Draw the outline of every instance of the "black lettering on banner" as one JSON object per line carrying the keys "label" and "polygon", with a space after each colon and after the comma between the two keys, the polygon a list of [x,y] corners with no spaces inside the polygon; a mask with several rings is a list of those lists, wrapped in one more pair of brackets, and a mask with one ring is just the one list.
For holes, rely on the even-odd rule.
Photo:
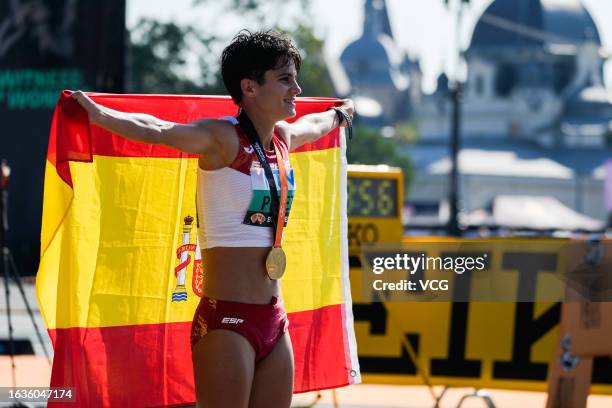
{"label": "black lettering on banner", "polygon": [[348,235],[349,247],[360,247],[362,243],[373,243],[379,241],[379,233],[378,229],[375,224],[370,223],[364,224],[356,223],[348,223]]}
{"label": "black lettering on banner", "polygon": [[359,247],[360,245],[359,237],[358,233],[360,228],[360,224],[353,224],[349,223],[348,226],[348,241],[349,247]]}
{"label": "black lettering on banner", "polygon": [[271,199],[272,198],[268,195],[263,196],[262,205],[260,209],[261,212],[264,212],[266,208],[270,205]]}
{"label": "black lettering on banner", "polygon": [[[452,297],[455,301],[460,303],[452,303],[448,355],[447,359],[432,359],[431,364],[431,375],[465,377],[476,378],[481,376],[481,361],[475,360],[467,360],[465,356],[469,309],[470,292],[472,276],[473,271],[466,271],[464,273],[454,276],[453,291]],[[440,256],[444,259],[448,257],[452,258],[469,257],[482,257],[484,253],[480,252],[472,252],[458,253],[441,253]],[[489,260],[490,254],[486,255],[485,270],[489,269],[490,264]]]}
{"label": "black lettering on banner", "polygon": [[466,346],[469,303],[465,302],[459,303],[452,303],[450,325],[448,357],[444,359],[435,358],[431,359],[431,372],[432,376],[446,376],[468,378],[479,378],[481,375],[481,361],[477,360],[467,360],[465,354]]}
{"label": "black lettering on banner", "polygon": [[355,255],[350,255],[349,258],[349,268],[361,268],[362,265],[360,257]]}
{"label": "black lettering on banner", "polygon": [[544,312],[537,319],[533,320],[534,307],[534,303],[528,302],[516,302],[513,342],[512,360],[507,362],[501,361],[494,361],[493,366],[493,378],[501,379],[546,380],[549,363],[535,363],[531,362],[531,347],[543,336],[555,327],[560,322],[560,317],[561,303],[556,303]]}
{"label": "black lettering on banner", "polygon": [[526,253],[508,252],[503,254],[502,261],[502,270],[509,272],[518,272],[518,286],[517,301],[530,302],[535,301],[536,289],[538,274],[543,272],[552,273],[556,273],[558,255],[555,253]]}
{"label": "black lettering on banner", "polygon": [[[416,375],[416,367],[405,347],[400,342],[401,352],[400,356],[396,357],[374,357],[359,355],[359,361],[362,372],[367,373],[377,373]],[[383,303],[378,302],[369,304],[353,304],[354,321],[366,321],[370,323],[370,334],[375,335],[385,335],[387,331],[387,311]],[[419,335],[405,333],[406,338],[418,355],[419,347]]]}
{"label": "black lettering on banner", "polygon": [[612,358],[606,356],[601,357],[597,357],[593,359],[593,363],[592,384],[612,384]]}
{"label": "black lettering on banner", "polygon": [[503,255],[502,262],[502,270],[518,271],[519,275],[518,290],[518,302],[516,303],[513,342],[512,360],[508,362],[496,361],[493,365],[493,377],[497,379],[513,379],[546,380],[549,363],[531,363],[531,348],[538,340],[558,324],[560,317],[560,302],[556,304],[544,312],[541,316],[534,320],[534,302],[520,302],[521,299],[534,299],[536,290],[537,274],[544,271],[555,272],[557,265],[557,255],[550,253],[516,253],[508,252]]}
{"label": "black lettering on banner", "polygon": [[366,321],[370,323],[370,334],[382,335],[386,334],[387,316],[387,311],[382,303],[378,302],[367,304],[353,304],[353,312],[355,321]]}
{"label": "black lettering on banner", "polygon": [[[400,343],[401,353],[399,357],[375,357],[359,356],[360,369],[365,373],[388,374],[393,374],[416,375],[417,373],[416,367],[404,345]],[[419,334],[405,334],[407,340],[411,345],[418,357],[419,349]]]}
{"label": "black lettering on banner", "polygon": [[364,243],[371,243],[378,242],[379,240],[379,236],[378,229],[374,224],[368,223],[363,228],[363,232],[361,236],[361,242]]}

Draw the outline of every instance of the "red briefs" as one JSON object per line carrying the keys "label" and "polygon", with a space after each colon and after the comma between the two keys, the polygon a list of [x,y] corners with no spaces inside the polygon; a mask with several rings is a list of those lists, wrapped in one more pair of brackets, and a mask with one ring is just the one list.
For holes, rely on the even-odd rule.
{"label": "red briefs", "polygon": [[219,300],[203,297],[196,310],[192,324],[191,335],[191,349],[207,333],[213,330],[223,329],[235,332],[246,338],[255,350],[257,363],[268,355],[287,330],[289,324],[283,304],[274,296],[269,304],[253,304]]}

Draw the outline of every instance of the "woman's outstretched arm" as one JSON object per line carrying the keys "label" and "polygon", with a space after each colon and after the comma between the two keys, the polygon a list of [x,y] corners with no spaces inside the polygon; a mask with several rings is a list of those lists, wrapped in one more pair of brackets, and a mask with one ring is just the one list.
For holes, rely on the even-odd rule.
{"label": "woman's outstretched arm", "polygon": [[[288,141],[291,151],[305,144],[313,142],[322,137],[338,126],[347,127],[346,121],[339,123],[338,117],[335,111],[331,109],[323,112],[306,115],[302,117],[293,123],[281,122],[277,125],[280,131]],[[352,119],[354,112],[354,106],[352,100],[346,98],[340,107]]]}
{"label": "woman's outstretched arm", "polygon": [[87,111],[90,122],[115,134],[131,140],[148,143],[165,145],[187,153],[211,155],[210,154],[219,153],[223,147],[221,143],[223,132],[227,130],[228,122],[210,119],[202,120],[186,124],[165,121],[151,115],[140,113],[127,113],[108,108],[94,102],[91,98],[81,91],[76,91],[71,96]]}

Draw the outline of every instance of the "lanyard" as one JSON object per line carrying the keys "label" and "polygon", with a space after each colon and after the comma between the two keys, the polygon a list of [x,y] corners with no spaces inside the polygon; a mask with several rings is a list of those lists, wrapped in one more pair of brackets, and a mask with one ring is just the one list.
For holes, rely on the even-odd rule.
{"label": "lanyard", "polygon": [[280,199],[272,171],[264,152],[256,130],[252,122],[243,109],[237,118],[239,122],[256,153],[266,176],[269,185],[271,198],[272,222],[275,234],[273,247],[280,247],[282,242],[282,232],[284,225],[287,204],[288,190],[288,185],[284,160],[281,154],[281,150],[278,145],[278,141],[274,138],[272,140],[276,155],[280,179]]}
{"label": "lanyard", "polygon": [[274,247],[281,247],[282,241],[282,232],[284,228],[288,194],[288,186],[284,157],[282,157],[281,150],[278,145],[278,142],[273,142],[276,154],[280,177],[280,185],[281,189],[280,204],[275,233]]}

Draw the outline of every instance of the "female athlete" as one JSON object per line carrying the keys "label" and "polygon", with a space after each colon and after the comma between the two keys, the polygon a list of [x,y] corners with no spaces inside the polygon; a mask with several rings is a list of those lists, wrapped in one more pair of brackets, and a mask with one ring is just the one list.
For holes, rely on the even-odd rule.
{"label": "female athlete", "polygon": [[[292,347],[287,329],[288,325],[278,281],[284,268],[284,256],[280,244],[293,193],[292,181],[288,152],[323,136],[339,125],[346,126],[353,114],[353,103],[346,99],[339,108],[304,116],[290,125],[285,120],[296,115],[296,96],[302,93],[297,78],[301,62],[299,51],[287,36],[271,31],[251,33],[242,30],[223,51],[221,62],[222,77],[227,90],[241,111],[237,118],[205,119],[185,124],[168,122],[146,114],[126,113],[100,106],[79,90],[72,95],[87,112],[90,122],[115,134],[140,142],[166,145],[185,152],[199,155],[197,198],[198,213],[201,220],[198,235],[203,250],[204,272],[203,296],[193,319],[191,342],[197,405],[207,408],[287,408],[291,403],[294,371]],[[254,191],[253,186],[266,186],[265,192]]]}

